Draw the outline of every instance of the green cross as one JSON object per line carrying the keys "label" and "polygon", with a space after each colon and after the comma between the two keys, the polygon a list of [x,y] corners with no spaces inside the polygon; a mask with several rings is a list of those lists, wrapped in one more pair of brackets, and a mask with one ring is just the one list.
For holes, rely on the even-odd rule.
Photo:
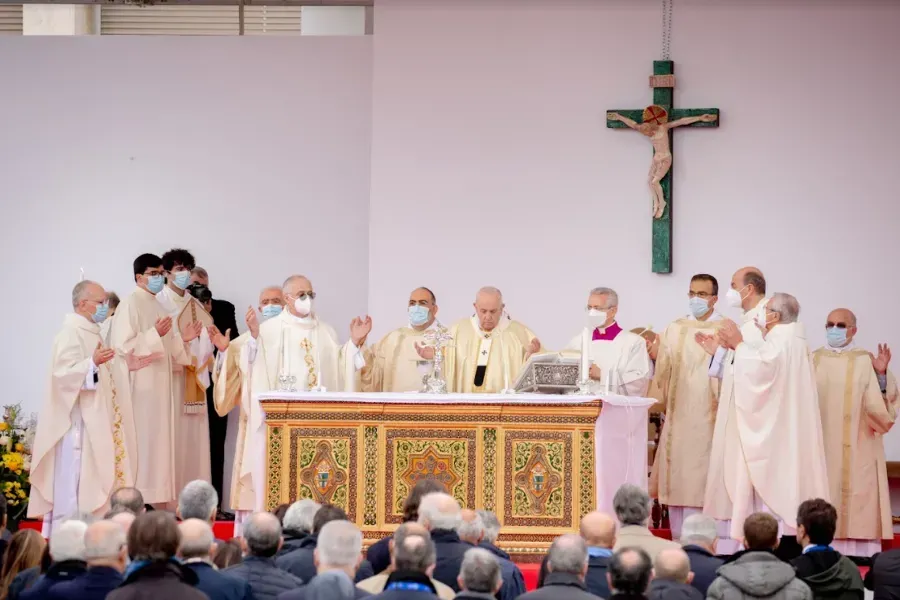
{"label": "green cross", "polygon": [[[706,114],[715,114],[717,119],[711,122],[697,122],[684,126],[699,127],[719,127],[719,109],[674,109],[673,104],[674,76],[674,61],[662,60],[653,62],[653,76],[650,83],[653,88],[653,104],[658,105],[666,110],[670,122],[687,117],[695,117]],[[672,167],[661,181],[664,198],[667,204],[661,217],[652,219],[652,272],[657,273],[668,274],[672,272]],[[610,110],[638,123],[643,122],[643,109],[631,110]],[[627,128],[625,123],[607,118],[607,127],[616,129]],[[674,155],[672,143],[672,129],[668,133],[670,150]]]}

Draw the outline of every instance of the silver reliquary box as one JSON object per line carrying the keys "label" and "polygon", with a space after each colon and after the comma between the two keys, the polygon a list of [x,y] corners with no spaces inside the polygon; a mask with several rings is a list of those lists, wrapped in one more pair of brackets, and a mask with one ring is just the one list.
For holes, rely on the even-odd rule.
{"label": "silver reliquary box", "polygon": [[556,353],[545,353],[532,356],[524,367],[517,380],[514,387],[515,391],[525,393],[560,394],[568,394],[576,392],[580,375],[580,358],[576,356],[567,356]]}

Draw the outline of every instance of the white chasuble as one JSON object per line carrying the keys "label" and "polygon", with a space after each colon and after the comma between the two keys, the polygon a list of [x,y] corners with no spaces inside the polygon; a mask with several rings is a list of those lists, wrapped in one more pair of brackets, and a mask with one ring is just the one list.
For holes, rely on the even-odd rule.
{"label": "white chasuble", "polygon": [[831,501],[827,478],[825,455],[815,378],[802,323],[776,325],[766,336],[765,341],[758,349],[741,343],[735,350],[734,373],[734,417],[738,437],[727,441],[725,447],[725,486],[733,506],[731,517],[731,538],[741,538],[744,519],[758,509],[758,500],[785,525],[786,534],[796,530],[797,507],[808,498],[820,498]]}
{"label": "white chasuble", "polygon": [[427,345],[426,334],[434,330],[434,323],[426,329],[421,331],[408,327],[403,327],[390,332],[375,345],[364,350],[365,365],[359,372],[360,384],[357,388],[365,392],[418,392],[424,388],[424,378],[430,374],[433,362],[421,358],[415,348],[416,344]]}
{"label": "white chasuble", "polygon": [[822,348],[813,353],[813,363],[815,367],[831,502],[838,511],[836,543],[841,540],[874,541],[865,553],[852,555],[866,556],[879,549],[882,539],[894,539],[883,439],[895,422],[898,403],[898,392],[895,378],[888,372],[884,380],[886,391],[883,395],[869,353],[863,349],[843,348],[838,349]]}
{"label": "white chasuble", "polygon": [[[611,340],[591,340],[589,347],[589,361],[601,370],[601,379],[590,382],[592,392],[598,394],[607,393],[646,398],[652,374],[652,364],[647,351],[644,338],[629,331],[622,330]],[[566,347],[565,351],[577,351],[580,355],[582,348],[582,333],[575,336]]]}
{"label": "white chasuble", "polygon": [[451,340],[444,351],[444,375],[450,393],[500,393],[504,388],[513,386],[525,362],[525,356],[529,345],[536,336],[524,325],[504,315],[497,326],[490,332],[483,331],[476,316],[459,321],[450,327]]}
{"label": "white chasuble", "polygon": [[[126,485],[138,487],[147,503],[160,504],[174,501],[179,491],[175,486],[174,425],[175,411],[182,411],[183,407],[175,405],[173,387],[174,364],[187,365],[191,363],[189,349],[173,326],[162,338],[155,328],[156,320],[169,316],[153,294],[138,286],[118,307],[110,332],[110,346],[116,350],[117,356],[110,363],[115,385],[114,391],[122,410],[122,432],[124,440],[126,460],[124,465]],[[136,356],[157,355],[157,360],[141,370],[130,372],[123,356],[132,350]]]}
{"label": "white chasuble", "polygon": [[241,371],[241,358],[242,348],[250,338],[250,333],[246,332],[230,342],[229,346],[224,352],[220,352],[216,361],[215,384],[213,390],[215,409],[220,416],[226,416],[237,407],[238,412],[234,459],[231,478],[230,499],[229,507],[236,511],[253,511],[256,503],[252,488],[242,487],[240,475],[247,435],[250,406],[249,374]]}
{"label": "white chasuble", "polygon": [[27,514],[29,518],[52,514],[53,523],[84,513],[103,514],[115,482],[115,449],[109,405],[95,392],[94,373],[98,374],[98,379],[109,376],[104,365],[99,373],[93,365],[92,356],[100,341],[99,326],[80,315],[70,314],[65,317],[62,329],[54,339],[49,381],[40,413],[33,445],[33,461],[30,475],[31,493]]}

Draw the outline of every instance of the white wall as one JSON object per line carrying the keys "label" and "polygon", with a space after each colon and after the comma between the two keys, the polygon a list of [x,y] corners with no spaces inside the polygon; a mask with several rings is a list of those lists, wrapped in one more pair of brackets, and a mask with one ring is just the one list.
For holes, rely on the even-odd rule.
{"label": "white wall", "polygon": [[49,363],[51,341],[65,313],[71,310],[70,293],[83,265],[87,276],[124,296],[133,290],[132,261],[139,254],[186,246],[210,272],[213,294],[237,304],[239,324],[263,285],[281,283],[292,271],[309,275],[319,293],[320,312],[344,337],[351,317],[366,310],[371,66],[371,37],[268,38],[102,37],[28,38],[5,36],[0,37],[0,56],[16,58],[0,61],[3,121],[0,149],[2,170],[2,278],[7,288],[0,301],[8,341],[1,364],[5,403],[22,400],[30,410],[38,410]]}

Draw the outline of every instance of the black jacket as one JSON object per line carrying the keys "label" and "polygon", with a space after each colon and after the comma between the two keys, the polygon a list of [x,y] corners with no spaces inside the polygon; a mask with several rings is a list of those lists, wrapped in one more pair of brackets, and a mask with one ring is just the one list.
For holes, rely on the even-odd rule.
{"label": "black jacket", "polygon": [[115,569],[110,567],[90,567],[85,574],[70,581],[60,583],[54,587],[47,596],[47,600],[104,600],[110,592],[119,586],[123,581],[123,575]]}
{"label": "black jacket", "polygon": [[874,600],[900,600],[900,549],[892,549],[875,555],[872,560],[872,566],[865,576],[865,587],[874,591]]}
{"label": "black jacket", "polygon": [[479,543],[479,547],[488,550],[496,556],[507,560],[511,559],[510,555],[490,542],[483,541]]}
{"label": "black jacket", "polygon": [[695,574],[691,584],[694,587],[705,597],[710,584],[716,579],[717,575],[716,570],[724,564],[723,559],[717,557],[702,547],[694,545],[687,545],[682,548],[688,556],[690,563],[691,571]]}
{"label": "black jacket", "polygon": [[461,540],[455,531],[436,529],[430,533],[436,549],[436,565],[432,575],[434,579],[450,587],[457,592],[461,591],[457,581],[465,552],[475,546]]}
{"label": "black jacket", "polygon": [[549,572],[544,580],[544,586],[534,591],[519,596],[519,600],[596,600],[596,596],[588,592],[584,584],[579,577],[571,573]]}
{"label": "black jacket", "polygon": [[[589,557],[588,571],[585,580],[585,587],[590,593],[603,598],[608,598],[611,594],[608,584],[607,578],[608,566],[610,557]],[[545,555],[540,568],[537,588],[544,587],[546,578],[548,574],[547,567],[548,557]]]}
{"label": "black jacket", "polygon": [[243,562],[226,569],[221,573],[249,582],[255,600],[275,600],[280,594],[297,588],[303,585],[303,580],[278,568],[273,558],[267,558],[250,556],[245,558]]}
{"label": "black jacket", "polygon": [[300,548],[304,540],[310,537],[310,534],[306,532],[294,530],[283,530],[283,537],[284,541],[281,548],[276,555],[276,560],[282,556]]}
{"label": "black jacket", "polygon": [[797,577],[804,581],[811,589],[815,600],[863,600],[864,594],[864,588],[863,581],[858,568],[850,559],[833,550],[809,551],[794,559],[791,563],[797,572]]}
{"label": "black jacket", "polygon": [[121,586],[108,594],[107,600],[208,600],[207,595],[196,589],[197,577],[192,571],[173,561],[157,561],[138,569],[127,576]]}
{"label": "black jacket", "polygon": [[253,595],[249,583],[231,576],[219,571],[209,563],[203,562],[193,562],[183,565],[197,575],[198,581],[195,587],[204,593],[212,599],[221,600],[253,600]]}
{"label": "black jacket", "polygon": [[704,600],[704,595],[692,585],[680,583],[674,581],[658,579],[651,582],[647,594],[648,600]]}
{"label": "black jacket", "polygon": [[52,564],[44,575],[38,579],[36,583],[28,589],[22,592],[19,596],[19,600],[44,600],[53,588],[57,585],[61,583],[70,581],[83,574],[88,570],[85,562],[80,560],[69,560]]}
{"label": "black jacket", "polygon": [[229,336],[231,340],[236,339],[239,335],[236,319],[236,314],[234,305],[227,301],[213,298],[211,310],[210,314],[213,318],[214,324],[219,331],[224,334],[230,329],[231,331]]}
{"label": "black jacket", "polygon": [[390,547],[392,536],[388,536],[376,542],[369,547],[367,553],[366,558],[369,562],[375,574],[379,574],[389,568],[391,562]]}
{"label": "black jacket", "polygon": [[[307,582],[315,576],[317,571],[314,562],[314,553],[317,543],[317,536],[311,535],[299,541],[297,549],[277,557],[275,563],[277,567]],[[367,560],[363,560],[358,567],[355,582],[357,583],[374,575],[372,568]]]}
{"label": "black jacket", "polygon": [[40,566],[36,566],[24,570],[18,573],[13,579],[9,586],[7,600],[20,600],[21,594],[26,590],[30,589],[41,576]]}

